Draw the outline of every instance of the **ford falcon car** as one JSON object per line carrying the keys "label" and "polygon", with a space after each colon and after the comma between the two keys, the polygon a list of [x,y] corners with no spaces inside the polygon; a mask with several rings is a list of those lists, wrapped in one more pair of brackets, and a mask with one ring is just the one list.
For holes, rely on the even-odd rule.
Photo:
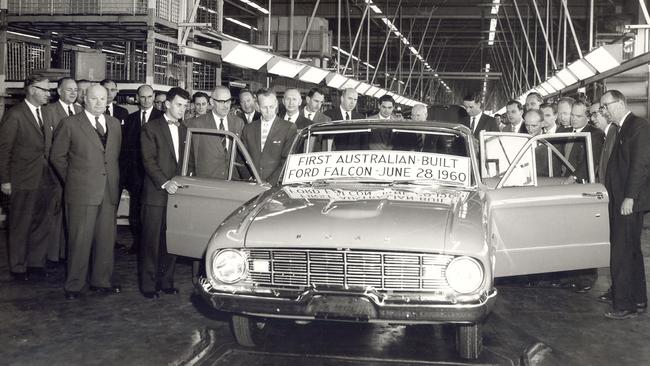
{"label": "ford falcon car", "polygon": [[[482,348],[481,326],[498,297],[493,280],[498,277],[608,266],[609,257],[607,195],[603,185],[595,183],[589,134],[564,134],[537,136],[509,133],[483,133],[477,142],[469,129],[461,125],[431,122],[363,120],[317,124],[300,131],[285,162],[279,183],[272,186],[262,181],[240,139],[228,131],[189,129],[182,175],[175,178],[182,188],[168,199],[168,252],[204,260],[205,272],[196,285],[203,298],[217,311],[232,313],[232,326],[236,340],[245,347],[259,344],[267,319],[278,318],[304,322],[315,320],[404,324],[453,324],[457,326],[457,348],[462,358],[478,358]],[[207,139],[228,140],[228,180],[199,175],[192,160],[206,158],[193,153],[193,146]],[[565,184],[578,163],[586,165],[589,176],[577,183]],[[567,142],[583,149],[580,161],[569,161],[563,152]]]}

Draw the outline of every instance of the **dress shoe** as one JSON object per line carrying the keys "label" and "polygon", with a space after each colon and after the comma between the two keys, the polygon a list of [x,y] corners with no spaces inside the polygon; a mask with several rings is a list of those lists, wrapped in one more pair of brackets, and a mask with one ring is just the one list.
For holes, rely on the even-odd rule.
{"label": "dress shoe", "polygon": [[590,285],[584,285],[576,284],[574,288],[574,292],[581,294],[584,294],[589,292],[592,288],[592,286]]}
{"label": "dress shoe", "polygon": [[629,319],[634,318],[638,316],[638,314],[637,310],[613,310],[604,313],[604,316],[611,319],[620,320]]}
{"label": "dress shoe", "polygon": [[142,293],[145,298],[151,299],[155,299],[159,298],[159,296],[158,292],[154,291],[150,291],[152,292],[144,292]]}
{"label": "dress shoe", "polygon": [[44,267],[27,267],[27,272],[30,278],[39,279],[44,279],[48,277],[48,274]]}
{"label": "dress shoe", "polygon": [[170,295],[174,295],[179,293],[179,290],[177,288],[171,287],[173,288],[159,289],[164,293]]}
{"label": "dress shoe", "polygon": [[612,303],[613,299],[611,289],[606,292],[598,297],[598,300],[605,303]]}
{"label": "dress shoe", "polygon": [[81,295],[81,293],[77,291],[65,291],[65,296],[66,300],[74,300],[78,299]]}
{"label": "dress shoe", "polygon": [[647,309],[648,304],[646,303],[648,302],[643,302],[641,303],[637,303],[636,306],[637,313],[642,314],[640,313],[645,313]]}
{"label": "dress shoe", "polygon": [[90,290],[98,294],[117,294],[121,293],[121,287],[119,286],[104,287],[100,287],[90,286]]}
{"label": "dress shoe", "polygon": [[11,272],[11,276],[14,281],[19,282],[24,282],[29,280],[29,277],[27,273],[25,272],[20,272],[22,273],[16,272]]}

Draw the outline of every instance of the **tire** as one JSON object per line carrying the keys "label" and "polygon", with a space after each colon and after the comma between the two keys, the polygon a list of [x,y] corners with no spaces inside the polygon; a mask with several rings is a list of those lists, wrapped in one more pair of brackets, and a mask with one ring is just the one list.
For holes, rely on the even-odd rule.
{"label": "tire", "polygon": [[464,359],[477,359],[482,351],[482,328],[480,323],[475,324],[459,325],[457,328],[457,349],[460,357]]}
{"label": "tire", "polygon": [[240,315],[232,315],[231,323],[233,334],[239,345],[246,347],[256,347],[260,345],[264,337],[266,324],[246,316]]}

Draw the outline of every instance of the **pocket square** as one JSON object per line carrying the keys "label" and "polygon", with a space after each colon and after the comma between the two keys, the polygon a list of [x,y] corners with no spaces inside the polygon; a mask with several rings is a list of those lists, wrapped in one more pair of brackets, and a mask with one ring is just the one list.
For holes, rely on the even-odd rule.
{"label": "pocket square", "polygon": [[272,143],[275,144],[279,144],[283,142],[280,140],[273,140]]}

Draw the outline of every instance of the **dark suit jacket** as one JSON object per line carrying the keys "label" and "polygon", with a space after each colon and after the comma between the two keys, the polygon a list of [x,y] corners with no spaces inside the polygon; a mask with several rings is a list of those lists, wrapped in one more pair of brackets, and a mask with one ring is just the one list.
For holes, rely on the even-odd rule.
{"label": "dark suit jacket", "polygon": [[[369,138],[368,134],[352,134],[348,135],[339,135],[334,138],[333,146],[335,151],[352,150],[367,150],[369,145]],[[344,120],[344,118],[339,107],[338,106],[323,113],[334,121]],[[353,110],[351,113],[351,120],[363,119],[365,118],[363,115]]]}
{"label": "dark suit jacket", "polygon": [[120,121],[122,125],[124,125],[126,120],[127,119],[129,115],[128,110],[114,103],[113,102],[112,108],[113,106],[113,117],[114,117]]}
{"label": "dark suit jacket", "polygon": [[142,161],[144,166],[145,172],[142,195],[142,200],[143,204],[155,206],[166,206],[168,194],[162,187],[165,182],[180,174],[184,155],[185,145],[185,140],[187,133],[187,129],[182,122],[178,128],[179,138],[179,143],[178,162],[174,150],[172,136],[166,120],[164,116],[146,123],[142,128],[141,139]]}
{"label": "dark suit jacket", "polygon": [[[139,192],[144,175],[144,168],[142,164],[140,141],[140,135],[142,123],[141,118],[142,111],[138,110],[128,116],[124,124],[122,149],[120,155],[120,170],[123,183],[132,194],[135,191]],[[148,122],[164,116],[163,113],[154,107],[148,118]]]}
{"label": "dark suit jacket", "polygon": [[[295,122],[294,122],[296,126],[297,130],[300,130],[314,123],[310,120],[305,117],[304,116],[301,112],[299,112]],[[285,115],[283,115],[279,117],[283,119],[284,119]]]}
{"label": "dark suit jacket", "polygon": [[[332,119],[321,112],[319,111],[315,113],[314,113],[311,119],[314,123],[328,122]],[[304,108],[300,108],[300,115],[305,116]],[[304,117],[308,119],[310,118]]]}
{"label": "dark suit jacket", "polygon": [[615,123],[610,123],[600,157],[596,172],[599,182],[604,183],[609,159],[614,146],[617,139],[619,128]]}
{"label": "dark suit jacket", "polygon": [[238,117],[246,124],[248,124],[253,122],[256,120],[261,118],[261,113],[257,111],[254,112],[254,114],[253,118],[250,122],[248,121],[244,112],[240,110],[239,110],[234,114]]}
{"label": "dark suit jacket", "polygon": [[[572,174],[576,176],[578,182],[589,180],[588,169],[588,165],[586,151],[586,146],[584,142],[574,143],[568,158],[569,162],[573,165],[576,171]],[[605,137],[603,131],[591,125],[587,124],[583,129],[582,132],[589,132],[591,136],[593,158],[594,168],[598,166],[600,156]]]}
{"label": "dark suit jacket", "polygon": [[[225,150],[220,137],[197,134],[192,136],[191,157],[189,163],[189,169],[195,176],[204,178],[227,179],[229,170],[230,153]],[[186,125],[190,128],[201,128],[217,130],[219,123],[218,118],[211,112],[187,121]],[[229,131],[240,137],[245,124],[244,120],[233,114],[227,116],[228,127]],[[232,141],[230,146],[232,147]]]}
{"label": "dark suit jacket", "polygon": [[[345,120],[344,119],[344,118],[338,105],[337,107],[336,107],[325,112],[324,111],[324,115],[328,117],[333,121]],[[353,120],[360,119],[364,119],[365,117],[361,114],[353,110],[351,113],[351,119]]]}
{"label": "dark suit jacket", "polygon": [[650,164],[650,122],[631,113],[625,120],[618,133],[618,137],[612,152],[608,165],[605,182],[610,198],[615,205],[614,207],[619,207],[625,197],[634,199],[633,212],[641,212],[650,210]]}
{"label": "dark suit jacket", "polygon": [[[480,118],[477,123],[477,126],[473,133],[474,137],[479,138],[480,132],[481,130],[498,132],[500,131],[496,120],[492,117],[484,113],[482,113]],[[471,129],[471,117],[468,117],[467,122],[467,126]],[[524,124],[521,125],[525,128]]]}
{"label": "dark suit jacket", "polygon": [[115,118],[105,115],[106,123],[107,142],[105,148],[102,144],[93,125],[84,112],[62,119],[55,131],[50,156],[50,160],[56,171],[63,182],[65,202],[69,204],[98,205],[103,201],[105,189],[108,189],[110,199],[112,204],[117,204],[120,198],[119,185],[119,167],[118,163],[122,138],[120,126],[120,122]]}
{"label": "dark suit jacket", "polygon": [[[46,105],[43,107],[46,112],[47,118],[49,118],[53,128],[56,128],[61,120],[69,116],[68,111],[64,109],[60,102],[58,101]],[[74,114],[78,114],[82,112],[83,108],[73,103],[72,106]]]}
{"label": "dark suit jacket", "polygon": [[261,179],[275,185],[279,179],[281,170],[286,159],[289,154],[293,141],[297,133],[297,129],[295,125],[276,116],[273,122],[265,143],[263,152],[261,149],[261,118],[245,126],[242,132],[242,140],[246,148],[250,154],[254,165],[259,172]]}
{"label": "dark suit jacket", "polygon": [[39,126],[37,121],[24,100],[6,112],[0,124],[0,183],[11,183],[13,190],[33,190],[39,187],[43,174],[44,168],[48,166],[48,161],[52,139],[52,130],[51,119],[45,116],[46,111],[41,109],[41,117],[43,124],[43,132]]}

